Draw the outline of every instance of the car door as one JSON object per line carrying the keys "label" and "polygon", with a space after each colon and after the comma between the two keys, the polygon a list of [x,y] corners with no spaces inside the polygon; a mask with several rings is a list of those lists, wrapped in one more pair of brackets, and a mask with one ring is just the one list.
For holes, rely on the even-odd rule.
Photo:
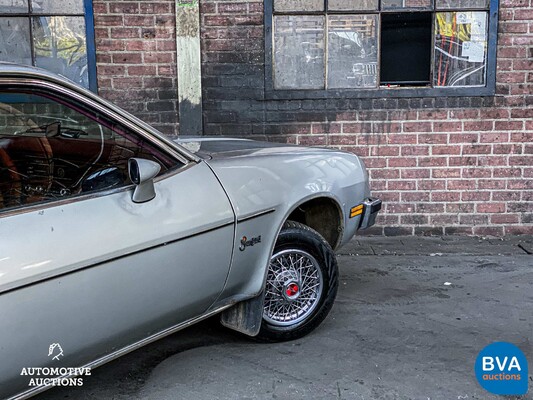
{"label": "car door", "polygon": [[[20,375],[22,368],[50,366],[81,366],[95,360],[105,361],[108,355],[205,313],[220,294],[229,270],[234,234],[234,214],[223,189],[207,164],[178,158],[136,131],[78,99],[68,98],[68,91],[57,92],[36,85],[0,95],[0,253],[0,359],[10,361],[0,363],[0,398],[28,388],[28,377]],[[133,186],[128,176],[127,163],[132,156],[158,163],[162,172],[154,179],[155,199],[139,204],[132,201]],[[47,355],[52,344],[60,344],[62,356],[55,360]]]}

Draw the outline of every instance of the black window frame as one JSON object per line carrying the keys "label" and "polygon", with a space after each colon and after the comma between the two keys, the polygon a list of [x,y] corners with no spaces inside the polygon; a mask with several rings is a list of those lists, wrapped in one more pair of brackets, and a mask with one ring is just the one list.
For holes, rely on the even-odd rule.
{"label": "black window frame", "polygon": [[[425,97],[483,97],[494,96],[496,92],[496,61],[497,55],[498,21],[499,0],[490,0],[488,15],[488,30],[486,76],[486,86],[458,87],[407,87],[389,88],[331,89],[275,89],[274,85],[273,68],[273,21],[275,13],[273,7],[274,0],[264,0],[264,27],[265,49],[265,100],[290,100],[356,98],[402,98]],[[316,12],[283,12],[278,15],[334,15],[390,13],[413,12],[428,12],[423,9],[394,9],[379,11],[326,11],[328,0],[324,0],[325,4],[324,11]],[[434,44],[434,31],[431,38]],[[381,34],[379,26],[378,39]],[[468,8],[464,11],[476,10]],[[451,13],[456,9],[450,9]],[[432,13],[436,12],[433,8]]]}

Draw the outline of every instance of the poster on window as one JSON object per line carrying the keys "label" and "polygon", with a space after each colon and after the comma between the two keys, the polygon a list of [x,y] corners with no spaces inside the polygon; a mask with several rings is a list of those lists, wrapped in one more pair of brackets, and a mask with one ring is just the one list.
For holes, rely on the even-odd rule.
{"label": "poster on window", "polygon": [[434,70],[433,74],[434,86],[443,87],[462,87],[485,86],[486,80],[487,42],[488,16],[486,12],[468,11],[464,12],[436,12]]}

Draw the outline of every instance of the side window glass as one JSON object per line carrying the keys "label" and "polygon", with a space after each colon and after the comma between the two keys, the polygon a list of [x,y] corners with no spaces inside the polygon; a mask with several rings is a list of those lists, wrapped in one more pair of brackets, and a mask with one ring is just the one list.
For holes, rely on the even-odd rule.
{"label": "side window glass", "polygon": [[161,164],[161,174],[179,163],[151,144],[100,114],[89,109],[81,104],[69,103],[48,94],[0,92],[0,210],[56,200],[92,192],[112,189],[130,184],[127,168],[128,159],[135,157],[152,160]]}

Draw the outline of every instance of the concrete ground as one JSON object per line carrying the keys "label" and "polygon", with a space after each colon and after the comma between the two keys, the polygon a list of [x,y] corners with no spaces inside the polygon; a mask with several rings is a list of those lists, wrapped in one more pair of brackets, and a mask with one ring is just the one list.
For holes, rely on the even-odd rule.
{"label": "concrete ground", "polygon": [[479,350],[494,341],[508,341],[520,347],[530,362],[530,391],[523,399],[533,398],[533,237],[512,237],[501,240],[458,237],[428,238],[404,237],[369,237],[355,239],[338,252],[341,280],[337,300],[330,315],[316,331],[298,341],[276,344],[258,344],[221,327],[212,319],[168,337],[95,370],[82,387],[53,389],[37,397],[41,399],[288,399],[496,399],[477,384],[474,372],[474,362]]}

